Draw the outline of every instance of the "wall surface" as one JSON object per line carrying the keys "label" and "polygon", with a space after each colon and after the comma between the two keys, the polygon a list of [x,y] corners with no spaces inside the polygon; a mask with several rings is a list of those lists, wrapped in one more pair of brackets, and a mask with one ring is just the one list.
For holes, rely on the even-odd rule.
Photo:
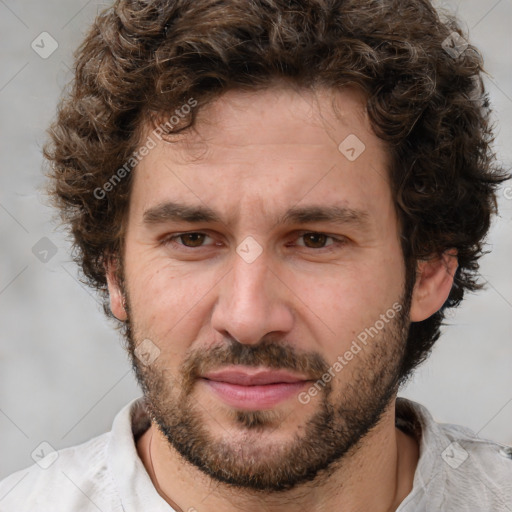
{"label": "wall surface", "polygon": [[[77,280],[76,270],[69,255],[69,244],[54,222],[55,212],[44,203],[41,147],[61,90],[71,77],[72,54],[94,16],[106,5],[96,0],[47,0],[40,2],[25,0],[0,0],[0,110],[0,234],[0,478],[33,463],[31,455],[44,440],[57,449],[83,442],[110,429],[112,419],[122,406],[140,394],[118,336],[104,316],[96,297]],[[428,406],[437,420],[466,425],[483,436],[512,445],[512,269],[512,189],[503,188],[500,197],[501,212],[489,237],[490,254],[482,260],[481,274],[488,283],[487,289],[467,299],[447,326],[430,359],[418,372],[402,394]],[[512,0],[465,0],[441,3],[459,13],[473,43],[483,52],[489,74],[487,83],[499,128],[496,148],[499,158],[509,165],[512,160],[512,30]]]}

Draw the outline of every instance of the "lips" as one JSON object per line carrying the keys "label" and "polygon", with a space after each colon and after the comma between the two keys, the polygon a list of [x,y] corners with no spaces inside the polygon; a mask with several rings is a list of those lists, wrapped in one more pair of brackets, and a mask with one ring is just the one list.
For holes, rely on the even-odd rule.
{"label": "lips", "polygon": [[287,400],[293,399],[305,386],[309,385],[309,381],[306,377],[283,370],[271,370],[237,366],[218,371],[205,373],[200,380],[205,384],[207,389],[228,406],[244,410],[257,410],[270,409]]}
{"label": "lips", "polygon": [[306,377],[298,375],[282,370],[260,370],[253,368],[243,369],[239,368],[226,369],[219,371],[206,373],[202,377],[209,380],[244,386],[250,386],[265,385],[283,383],[295,383],[310,380]]}

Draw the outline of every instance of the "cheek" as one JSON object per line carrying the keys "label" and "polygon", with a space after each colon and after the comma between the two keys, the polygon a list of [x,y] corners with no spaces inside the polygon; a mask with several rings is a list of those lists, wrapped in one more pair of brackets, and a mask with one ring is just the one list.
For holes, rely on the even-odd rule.
{"label": "cheek", "polygon": [[357,335],[371,326],[400,300],[402,293],[403,270],[400,254],[393,256],[393,262],[380,257],[380,261],[370,261],[352,266],[331,268],[322,275],[295,276],[293,289],[301,300],[296,302],[302,312],[304,321],[307,317],[308,329],[330,357],[335,359],[338,354],[346,349]]}
{"label": "cheek", "polygon": [[188,349],[190,344],[198,337],[198,333],[209,317],[208,309],[211,305],[211,297],[219,277],[213,272],[203,271],[199,272],[190,265],[177,267],[162,258],[152,258],[134,257],[130,272],[129,289],[132,318],[137,338],[146,337],[157,342],[162,351],[178,356]]}

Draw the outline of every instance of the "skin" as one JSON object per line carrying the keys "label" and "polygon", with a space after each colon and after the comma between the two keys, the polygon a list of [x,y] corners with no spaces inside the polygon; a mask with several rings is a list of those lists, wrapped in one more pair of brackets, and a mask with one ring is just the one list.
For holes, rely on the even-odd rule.
{"label": "skin", "polygon": [[[130,320],[134,344],[149,338],[160,350],[157,360],[144,370],[148,378],[160,375],[174,404],[183,403],[178,400],[184,362],[191,353],[202,354],[205,362],[214,347],[225,347],[229,339],[252,348],[267,339],[286,345],[297,354],[316,354],[330,366],[349,349],[353,339],[404,297],[405,268],[399,240],[400,231],[386,171],[388,157],[385,144],[373,134],[364,109],[364,98],[354,90],[299,92],[282,85],[254,93],[231,91],[198,113],[197,133],[189,132],[173,145],[160,141],[141,162],[135,172],[127,224],[123,259],[124,289],[116,278],[116,267],[111,263],[107,273],[112,311],[120,321]],[[183,510],[256,511],[338,512],[342,503],[344,512],[395,510],[411,490],[419,453],[417,442],[394,427],[396,391],[374,427],[324,472],[283,492],[260,492],[224,484],[183,459],[155,424],[137,441],[137,450],[153,482],[163,497],[168,497]],[[293,398],[275,405],[260,430],[247,428],[235,418],[233,410],[198,381],[187,396],[209,437],[236,453],[237,447],[245,446],[241,459],[279,463],[272,450],[288,446],[325,402],[334,405],[345,398],[356,406],[357,394],[351,394],[351,383],[358,382],[369,395],[381,392],[372,388],[371,374],[380,372],[390,378],[397,372],[389,352],[399,354],[405,339],[384,329],[378,336],[391,345],[379,354],[376,342],[355,357],[330,383],[330,394],[303,404]],[[438,311],[448,296],[456,267],[456,258],[446,255],[418,263],[418,273],[406,321],[422,321]],[[290,207],[310,205],[343,205],[366,213],[366,225],[320,222],[283,225],[277,221]],[[194,224],[172,221],[147,224],[143,212],[167,201],[178,201],[215,210],[223,221]],[[349,134],[355,134],[365,144],[365,151],[352,163],[337,148]],[[172,245],[164,242],[170,235],[187,232],[208,234],[201,247],[183,247],[183,238]],[[252,263],[247,263],[235,250],[250,235],[264,250]],[[300,236],[312,232],[326,234],[344,241],[341,245],[327,239],[324,246]],[[165,389],[152,397],[165,410]],[[149,440],[153,435],[151,451],[154,472],[149,459]],[[337,106],[338,117],[332,111],[333,98]]]}

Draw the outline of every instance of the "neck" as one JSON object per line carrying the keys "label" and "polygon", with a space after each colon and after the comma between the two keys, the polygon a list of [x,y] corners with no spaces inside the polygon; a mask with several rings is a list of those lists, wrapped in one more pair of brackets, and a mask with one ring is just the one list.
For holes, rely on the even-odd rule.
{"label": "neck", "polygon": [[362,440],[354,450],[323,475],[318,475],[315,480],[286,492],[266,493],[237,489],[215,481],[187,462],[171,447],[165,438],[153,424],[137,443],[138,453],[157,491],[177,512],[206,509],[222,512],[235,512],[242,509],[248,512],[288,512],[307,509],[311,512],[338,512],[342,504],[344,512],[359,512],[370,510],[377,512],[393,512],[412,489],[414,474],[419,456],[419,449],[416,441],[394,427],[395,410],[394,403],[376,428]]}

